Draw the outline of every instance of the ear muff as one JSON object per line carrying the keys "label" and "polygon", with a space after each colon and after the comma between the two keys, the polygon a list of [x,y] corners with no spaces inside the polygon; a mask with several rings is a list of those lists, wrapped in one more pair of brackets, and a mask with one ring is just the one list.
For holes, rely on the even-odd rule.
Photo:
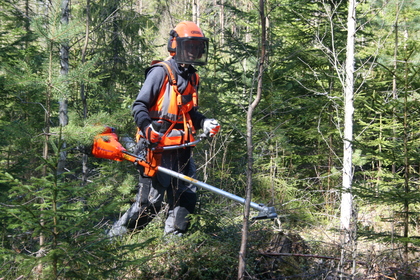
{"label": "ear muff", "polygon": [[175,30],[171,30],[169,34],[168,47],[167,45],[168,51],[172,56],[175,55],[176,51],[176,45],[177,47],[176,40],[176,39],[178,36],[177,32]]}

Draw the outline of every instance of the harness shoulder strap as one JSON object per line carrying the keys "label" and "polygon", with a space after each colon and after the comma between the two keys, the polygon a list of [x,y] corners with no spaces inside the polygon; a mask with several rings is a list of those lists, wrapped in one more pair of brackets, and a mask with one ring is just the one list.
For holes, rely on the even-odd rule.
{"label": "harness shoulder strap", "polygon": [[[153,60],[150,67],[146,69],[146,76],[152,67],[160,66],[161,67],[165,70],[166,74],[168,77],[170,85],[174,87],[175,91],[177,94],[177,105],[180,106],[182,105],[182,101],[181,94],[178,89],[177,81],[177,77],[173,70],[172,69],[171,63],[169,61],[165,61]],[[190,78],[189,81],[193,86],[197,86],[199,82],[199,77],[197,73],[193,73]],[[193,94],[193,106],[196,107],[198,106],[198,101],[197,94],[195,91]]]}
{"label": "harness shoulder strap", "polygon": [[[146,77],[148,73],[152,67],[159,66],[163,66],[168,77],[169,77],[169,81],[171,85],[177,85],[177,76],[172,69],[170,62],[168,61],[153,60],[151,63],[151,66],[146,69],[145,73]],[[198,74],[197,73],[193,73],[190,77],[190,78],[189,82],[194,86],[198,85],[200,79]]]}
{"label": "harness shoulder strap", "polygon": [[168,77],[170,85],[173,86],[174,89],[176,93],[176,101],[178,106],[182,106],[182,98],[181,94],[178,89],[177,80],[172,70],[170,62],[166,61],[163,61],[157,64],[158,65],[162,65]]}
{"label": "harness shoulder strap", "polygon": [[176,86],[177,85],[177,81],[176,77],[173,72],[171,68],[170,63],[166,61],[153,60],[150,67],[146,68],[145,73],[145,78],[153,67],[158,67],[156,66],[162,67],[165,71],[165,72],[169,79],[169,83]]}
{"label": "harness shoulder strap", "polygon": [[171,85],[177,85],[177,81],[176,77],[173,72],[171,67],[170,62],[166,61],[162,61],[162,62],[156,64],[158,65],[162,65],[165,70],[166,73],[169,78],[169,81]]}
{"label": "harness shoulder strap", "polygon": [[193,73],[195,74],[191,75],[190,81],[193,86],[197,86],[199,82],[199,75],[197,73]]}

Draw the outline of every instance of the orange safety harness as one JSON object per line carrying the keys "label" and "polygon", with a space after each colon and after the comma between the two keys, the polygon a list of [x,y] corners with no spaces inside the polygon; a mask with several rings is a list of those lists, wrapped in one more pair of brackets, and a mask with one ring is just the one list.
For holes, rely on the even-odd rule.
{"label": "orange safety harness", "polygon": [[[194,136],[196,132],[189,114],[188,112],[193,108],[198,106],[197,88],[199,77],[195,72],[191,77],[186,88],[183,93],[180,93],[178,89],[177,80],[171,68],[170,62],[166,61],[160,61],[154,63],[152,67],[158,66],[162,66],[167,74],[163,85],[156,102],[149,110],[150,117],[154,120],[163,120],[170,123],[170,126],[166,130],[159,144],[162,146],[170,146],[183,144],[194,141]],[[183,129],[175,128],[176,124],[182,124]],[[141,133],[137,136],[142,136]]]}
{"label": "orange safety harness", "polygon": [[[165,132],[157,147],[152,150],[147,148],[147,153],[146,160],[149,164],[151,168],[145,167],[144,174],[147,176],[154,176],[155,172],[155,167],[160,164],[162,150],[158,147],[179,145],[194,141],[194,136],[196,132],[189,114],[190,110],[198,106],[197,87],[199,81],[199,77],[197,73],[193,74],[184,92],[180,94],[178,87],[176,78],[173,72],[169,61],[153,61],[151,67],[161,66],[165,69],[166,75],[163,85],[156,102],[149,110],[152,120],[163,120],[171,123],[169,127]],[[144,137],[139,127],[135,140],[139,141],[141,137]],[[182,124],[183,128],[182,130],[175,128],[176,124]]]}

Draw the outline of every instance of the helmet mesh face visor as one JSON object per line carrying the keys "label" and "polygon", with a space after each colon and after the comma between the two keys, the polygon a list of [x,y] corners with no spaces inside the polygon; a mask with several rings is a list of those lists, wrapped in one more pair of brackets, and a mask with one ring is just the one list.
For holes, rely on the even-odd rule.
{"label": "helmet mesh face visor", "polygon": [[208,46],[208,38],[202,37],[178,37],[176,40],[177,44],[175,58],[176,62],[182,64],[204,65],[207,64]]}

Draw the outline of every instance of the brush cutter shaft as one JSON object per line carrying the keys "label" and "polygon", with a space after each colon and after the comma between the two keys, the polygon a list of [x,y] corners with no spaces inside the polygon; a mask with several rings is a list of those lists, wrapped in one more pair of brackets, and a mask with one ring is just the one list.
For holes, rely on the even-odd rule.
{"label": "brush cutter shaft", "polygon": [[[202,188],[221,195],[225,197],[233,200],[242,204],[245,204],[245,199],[215,187],[201,181],[199,181],[183,174],[174,171],[160,166],[156,168],[158,169],[158,171],[169,175],[173,177],[193,184]],[[251,202],[251,207],[257,210],[261,211],[265,208],[257,203]]]}
{"label": "brush cutter shaft", "polygon": [[[202,188],[230,199],[245,205],[246,201],[244,198],[235,195],[215,187],[185,175],[163,167],[159,166],[157,168],[158,171],[169,175],[173,177],[193,184]],[[253,220],[270,219],[274,219],[278,216],[274,207],[268,207],[262,204],[258,204],[251,201],[249,206],[259,211],[258,215],[252,218]]]}

